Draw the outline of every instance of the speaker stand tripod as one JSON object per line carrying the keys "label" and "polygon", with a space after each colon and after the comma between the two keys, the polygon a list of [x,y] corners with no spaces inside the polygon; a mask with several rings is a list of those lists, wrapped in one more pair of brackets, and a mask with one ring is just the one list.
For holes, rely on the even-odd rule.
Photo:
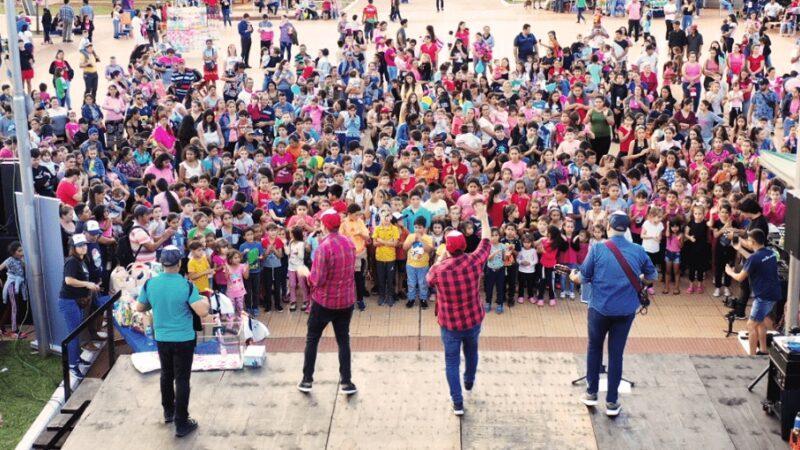
{"label": "speaker stand tripod", "polygon": [[[571,385],[576,385],[581,382],[586,380],[586,375],[584,375],[580,377],[571,381]],[[635,385],[635,382],[631,381],[632,380],[627,379],[623,376],[620,381],[624,381],[628,383],[631,387],[632,389]],[[601,365],[600,373],[598,374],[608,374],[607,370],[605,365]]]}

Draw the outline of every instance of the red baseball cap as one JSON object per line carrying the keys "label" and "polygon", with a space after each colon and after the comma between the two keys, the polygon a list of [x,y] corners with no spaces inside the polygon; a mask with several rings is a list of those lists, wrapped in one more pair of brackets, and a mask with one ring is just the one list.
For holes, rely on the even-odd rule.
{"label": "red baseball cap", "polygon": [[322,215],[321,220],[324,227],[329,231],[337,230],[340,227],[341,221],[340,217],[338,213],[327,213]]}
{"label": "red baseball cap", "polygon": [[466,240],[464,236],[461,232],[455,231],[450,231],[445,238],[446,249],[448,253],[453,254],[466,249]]}

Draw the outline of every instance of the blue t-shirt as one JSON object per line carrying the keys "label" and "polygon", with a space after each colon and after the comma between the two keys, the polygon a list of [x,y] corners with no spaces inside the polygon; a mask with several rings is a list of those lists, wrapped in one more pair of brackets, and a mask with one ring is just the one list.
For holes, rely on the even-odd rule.
{"label": "blue t-shirt", "polygon": [[[590,201],[583,202],[580,198],[575,198],[572,202],[573,210],[573,214],[580,214],[583,212],[591,210],[591,205]],[[579,217],[575,222],[575,230],[580,231],[583,227],[582,221]]]}
{"label": "blue t-shirt", "polygon": [[775,252],[765,247],[763,247],[751,255],[744,263],[743,270],[747,272],[750,284],[754,297],[766,301],[778,301],[781,297],[780,281],[778,277],[777,257]]}
{"label": "blue t-shirt", "polygon": [[288,211],[290,207],[290,203],[285,199],[281,199],[281,203],[275,203],[274,201],[270,201],[267,206],[269,210],[274,212],[276,216],[283,218],[287,217]]}
{"label": "blue t-shirt", "polygon": [[152,307],[154,336],[156,340],[162,342],[182,342],[194,340],[196,336],[193,326],[192,316],[189,305],[200,300],[200,296],[195,286],[178,273],[161,273],[147,282],[141,289],[137,300],[141,303]]}
{"label": "blue t-shirt", "polygon": [[264,253],[264,249],[261,243],[253,241],[255,242],[245,242],[240,245],[239,250],[243,255],[244,262],[248,264],[250,274],[251,273],[260,273],[261,265],[261,257]]}

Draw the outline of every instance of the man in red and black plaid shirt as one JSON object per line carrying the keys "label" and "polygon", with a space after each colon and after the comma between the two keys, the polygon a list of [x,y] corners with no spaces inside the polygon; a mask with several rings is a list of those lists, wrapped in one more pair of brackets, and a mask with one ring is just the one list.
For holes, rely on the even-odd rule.
{"label": "man in red and black plaid shirt", "polygon": [[458,417],[464,414],[463,400],[459,370],[461,348],[463,343],[466,366],[464,380],[464,388],[469,391],[473,388],[478,362],[478,343],[481,326],[485,313],[479,294],[479,282],[491,249],[490,239],[491,231],[485,204],[479,200],[474,203],[475,217],[479,219],[481,224],[481,242],[473,253],[465,253],[466,245],[465,237],[460,232],[452,231],[445,236],[446,251],[431,268],[427,275],[427,283],[436,290],[436,310],[445,352],[446,374],[455,413]]}

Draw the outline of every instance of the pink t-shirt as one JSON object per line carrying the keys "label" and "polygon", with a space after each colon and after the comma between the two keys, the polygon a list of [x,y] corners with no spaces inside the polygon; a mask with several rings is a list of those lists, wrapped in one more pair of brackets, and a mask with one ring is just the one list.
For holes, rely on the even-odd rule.
{"label": "pink t-shirt", "polygon": [[169,131],[165,128],[159,125],[154,130],[152,136],[154,140],[158,143],[162,145],[169,150],[169,153],[174,154],[174,145],[177,140],[173,133]]}
{"label": "pink t-shirt", "polygon": [[513,180],[517,180],[522,179],[524,175],[527,167],[524,161],[521,160],[515,163],[510,160],[502,164],[502,169],[507,169],[511,170],[512,178]]}
{"label": "pink t-shirt", "polygon": [[245,265],[240,263],[237,267],[228,266],[227,285],[226,295],[231,298],[237,298],[244,297],[246,293],[244,285],[244,277]]}

